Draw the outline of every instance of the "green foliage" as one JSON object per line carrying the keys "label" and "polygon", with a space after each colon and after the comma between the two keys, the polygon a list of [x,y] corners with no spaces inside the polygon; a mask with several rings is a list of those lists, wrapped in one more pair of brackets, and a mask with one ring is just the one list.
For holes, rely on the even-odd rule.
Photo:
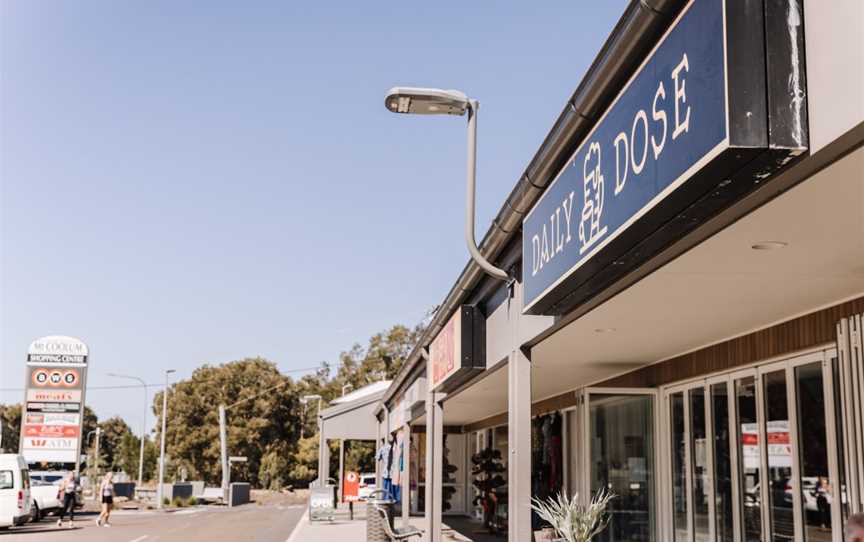
{"label": "green foliage", "polygon": [[183,508],[187,506],[188,501],[189,500],[178,496],[173,498],[171,502],[172,506],[176,507]]}
{"label": "green foliage", "polygon": [[17,453],[19,446],[21,415],[21,404],[13,404],[9,405],[0,405],[0,424],[2,424],[2,451],[8,453]]}
{"label": "green foliage", "polygon": [[265,489],[278,490],[285,486],[288,480],[291,455],[288,443],[284,441],[269,444],[262,458],[258,474],[259,487]]}
{"label": "green foliage", "polygon": [[287,477],[290,484],[295,485],[302,486],[306,485],[317,477],[319,439],[317,434],[299,440],[295,450],[292,454],[287,473]]}
{"label": "green foliage", "polygon": [[566,542],[590,542],[606,528],[611,517],[606,511],[608,504],[617,496],[605,488],[601,488],[591,499],[590,503],[586,506],[579,504],[578,499],[575,495],[571,498],[564,494],[559,493],[556,497],[550,497],[544,501],[532,497],[532,508],[542,520],[550,524],[557,534]]}
{"label": "green foliage", "polygon": [[345,467],[346,471],[352,471],[360,473],[374,472],[375,468],[374,456],[375,452],[375,443],[371,441],[348,441],[346,444],[345,457]]}
{"label": "green foliage", "polygon": [[[171,478],[178,478],[179,469],[185,465],[191,478],[202,479],[211,484],[220,483],[221,477],[218,408],[220,404],[228,405],[227,418],[227,438],[229,454],[247,456],[248,462],[232,464],[232,479],[249,481],[258,488],[261,473],[272,473],[274,456],[268,457],[268,464],[262,472],[262,460],[267,452],[280,453],[271,447],[284,443],[280,449],[286,455],[289,451],[288,446],[297,441],[299,430],[297,422],[300,409],[297,386],[290,378],[282,375],[273,363],[260,358],[251,358],[215,366],[205,365],[194,371],[191,378],[172,385],[168,397],[169,420],[167,425],[166,444],[172,458],[168,471]],[[154,411],[161,420],[162,391],[154,396]]]}
{"label": "green foliage", "polygon": [[191,496],[187,498],[187,505],[190,506],[196,506],[198,503],[198,498],[194,496]]}
{"label": "green foliage", "polygon": [[[115,456],[114,463],[115,469],[119,468],[129,474],[132,479],[137,481],[138,471],[138,465],[140,454],[140,438],[134,435],[130,432],[123,435]],[[158,458],[158,451],[156,445],[151,439],[147,438],[144,443],[144,465],[143,474],[144,480],[153,480],[156,475],[156,470]]]}
{"label": "green foliage", "polygon": [[[101,430],[100,453],[100,466],[103,470],[114,470],[120,466],[118,454],[125,437],[132,436],[132,432],[130,428],[123,419],[118,416],[115,416],[97,424]],[[133,471],[127,471],[131,476]],[[137,460],[136,462],[136,473],[137,471]],[[95,447],[95,438],[93,444]]]}

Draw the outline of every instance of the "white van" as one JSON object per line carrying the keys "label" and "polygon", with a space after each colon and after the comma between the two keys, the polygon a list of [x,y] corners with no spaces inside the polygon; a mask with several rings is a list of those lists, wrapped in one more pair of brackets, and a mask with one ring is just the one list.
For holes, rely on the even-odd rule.
{"label": "white van", "polygon": [[23,524],[30,519],[31,509],[31,498],[29,473],[27,464],[22,455],[14,454],[0,454],[0,528]]}

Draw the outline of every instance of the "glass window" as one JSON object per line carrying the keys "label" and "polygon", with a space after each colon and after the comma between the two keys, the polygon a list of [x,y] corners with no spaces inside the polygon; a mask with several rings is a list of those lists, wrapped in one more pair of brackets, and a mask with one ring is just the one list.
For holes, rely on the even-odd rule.
{"label": "glass window", "polygon": [[0,490],[5,489],[14,489],[14,484],[13,471],[9,470],[2,470],[0,473]]}
{"label": "glass window", "polygon": [[601,488],[609,488],[617,497],[610,502],[611,520],[606,530],[598,537],[599,541],[614,542],[636,540],[646,541],[654,540],[654,485],[653,396],[635,395],[598,395],[590,396],[591,492],[595,493]]}
{"label": "glass window", "polygon": [[754,541],[761,541],[761,522],[760,473],[760,443],[758,439],[757,410],[755,380],[751,375],[735,381],[736,402],[738,421],[737,425],[738,437],[738,450],[740,477],[739,493],[742,497],[743,540],[747,542]]}
{"label": "glass window", "polygon": [[801,487],[805,540],[816,541],[830,539],[826,534],[832,530],[831,511],[831,503],[834,497],[834,485],[829,477],[825,401],[821,361],[797,367],[795,371],[797,394],[798,422],[798,433],[801,475]]}
{"label": "glass window", "polygon": [[572,410],[565,413],[565,418],[567,426],[568,453],[566,459],[568,463],[566,486],[568,491],[571,496],[580,492],[580,482],[584,479],[578,475],[581,471],[580,458],[580,441],[582,437],[580,419],[580,410]]}
{"label": "glass window", "polygon": [[770,524],[773,541],[790,541],[794,536],[793,492],[792,483],[792,449],[791,445],[787,393],[786,372],[781,370],[765,374],[763,378],[766,422],[765,427],[768,464],[767,482]]}
{"label": "glass window", "polygon": [[835,399],[833,407],[834,413],[834,423],[836,430],[836,435],[838,460],[839,494],[841,501],[840,507],[842,517],[840,523],[844,525],[849,516],[849,506],[846,473],[845,441],[843,429],[842,398],[838,361],[836,355],[830,359],[832,372],[834,395]]}
{"label": "glass window", "polygon": [[716,519],[715,526],[717,539],[722,542],[734,542],[734,535],[732,482],[732,465],[730,456],[729,411],[727,385],[725,382],[711,385],[712,410],[714,433],[714,469],[715,509]]}
{"label": "glass window", "polygon": [[[504,425],[493,428],[493,448],[501,453],[501,460],[506,469],[508,465],[508,425]],[[502,473],[502,477],[506,480],[508,479],[507,472],[506,470]]]}
{"label": "glass window", "polygon": [[675,540],[687,541],[687,508],[685,468],[686,462],[685,453],[685,438],[684,401],[682,391],[670,395],[672,454],[672,487],[674,530]]}
{"label": "glass window", "polygon": [[703,387],[689,390],[690,440],[690,446],[692,470],[693,490],[692,500],[693,516],[693,525],[696,542],[709,541],[709,499],[708,490],[709,486],[706,448],[707,436],[705,408],[705,392]]}

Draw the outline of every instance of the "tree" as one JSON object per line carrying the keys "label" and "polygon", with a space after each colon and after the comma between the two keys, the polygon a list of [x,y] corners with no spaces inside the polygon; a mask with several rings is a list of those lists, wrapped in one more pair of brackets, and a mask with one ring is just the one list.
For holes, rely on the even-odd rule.
{"label": "tree", "polygon": [[20,435],[21,413],[21,404],[12,404],[10,405],[0,405],[0,423],[2,423],[2,451],[9,453],[18,453]]}
{"label": "tree", "polygon": [[[258,488],[262,472],[272,483],[274,466],[277,462],[274,454],[283,453],[287,457],[299,437],[300,408],[297,385],[289,378],[281,374],[273,363],[261,358],[248,358],[216,366],[205,365],[194,371],[191,378],[172,385],[168,397],[169,418],[166,435],[166,445],[172,458],[172,469],[184,466],[197,477],[214,484],[221,482],[221,473],[218,406],[238,404],[227,411],[227,435],[229,454],[247,456],[247,462],[232,464],[232,479],[248,481]],[[154,396],[154,411],[161,420],[162,391]],[[268,463],[262,471],[262,461],[269,452]]]}
{"label": "tree", "polygon": [[288,478],[290,484],[297,485],[305,485],[317,478],[319,436],[315,434],[299,440],[297,447],[291,457],[288,470]]}
{"label": "tree", "polygon": [[[100,466],[105,470],[114,470],[121,466],[119,461],[118,452],[125,437],[132,436],[132,432],[130,428],[123,419],[118,416],[115,416],[97,424],[101,430],[100,453]],[[134,473],[126,470],[127,474],[134,475]]]}
{"label": "tree", "polygon": [[[124,434],[116,451],[114,457],[114,467],[119,468],[128,474],[132,479],[137,480],[138,472],[138,466],[140,454],[140,445],[141,439],[130,432]],[[144,463],[143,476],[144,480],[151,480],[155,478],[158,455],[158,451],[155,443],[150,438],[146,438],[144,444]]]}

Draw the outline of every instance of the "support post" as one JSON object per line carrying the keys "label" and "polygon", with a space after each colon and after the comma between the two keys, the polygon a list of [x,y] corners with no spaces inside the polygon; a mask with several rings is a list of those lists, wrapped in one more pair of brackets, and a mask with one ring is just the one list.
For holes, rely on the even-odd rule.
{"label": "support post", "polygon": [[323,426],[320,422],[320,417],[319,419],[319,456],[318,475],[320,487],[323,487],[327,484],[329,476],[329,464],[330,456],[326,436],[323,432]]}
{"label": "support post", "polygon": [[230,482],[230,467],[228,462],[227,447],[227,433],[226,410],[224,405],[219,405],[219,417],[220,453],[222,477],[221,487],[223,495],[223,502],[228,503],[228,493]]}
{"label": "support post", "polygon": [[382,463],[379,459],[378,453],[381,448],[382,430],[381,421],[376,418],[376,438],[374,447],[375,459],[375,488],[383,488],[382,473]]}
{"label": "support post", "polygon": [[338,486],[337,490],[338,496],[339,501],[341,502],[343,498],[343,489],[345,469],[344,468],[344,439],[339,439],[339,465]]}
{"label": "support post", "polygon": [[508,364],[508,536],[508,542],[523,542],[531,539],[532,534],[531,527],[531,369],[530,362],[524,353],[518,348],[511,354]]}
{"label": "support post", "polygon": [[410,454],[411,430],[410,425],[406,423],[403,427],[403,446],[404,452],[401,476],[402,489],[401,494],[402,520],[404,525],[407,526],[410,518],[410,489],[411,485],[410,474]]}
{"label": "support post", "polygon": [[426,468],[425,495],[426,542],[442,542],[442,503],[443,493],[442,489],[443,459],[443,411],[440,401],[444,396],[429,390],[426,400]]}

